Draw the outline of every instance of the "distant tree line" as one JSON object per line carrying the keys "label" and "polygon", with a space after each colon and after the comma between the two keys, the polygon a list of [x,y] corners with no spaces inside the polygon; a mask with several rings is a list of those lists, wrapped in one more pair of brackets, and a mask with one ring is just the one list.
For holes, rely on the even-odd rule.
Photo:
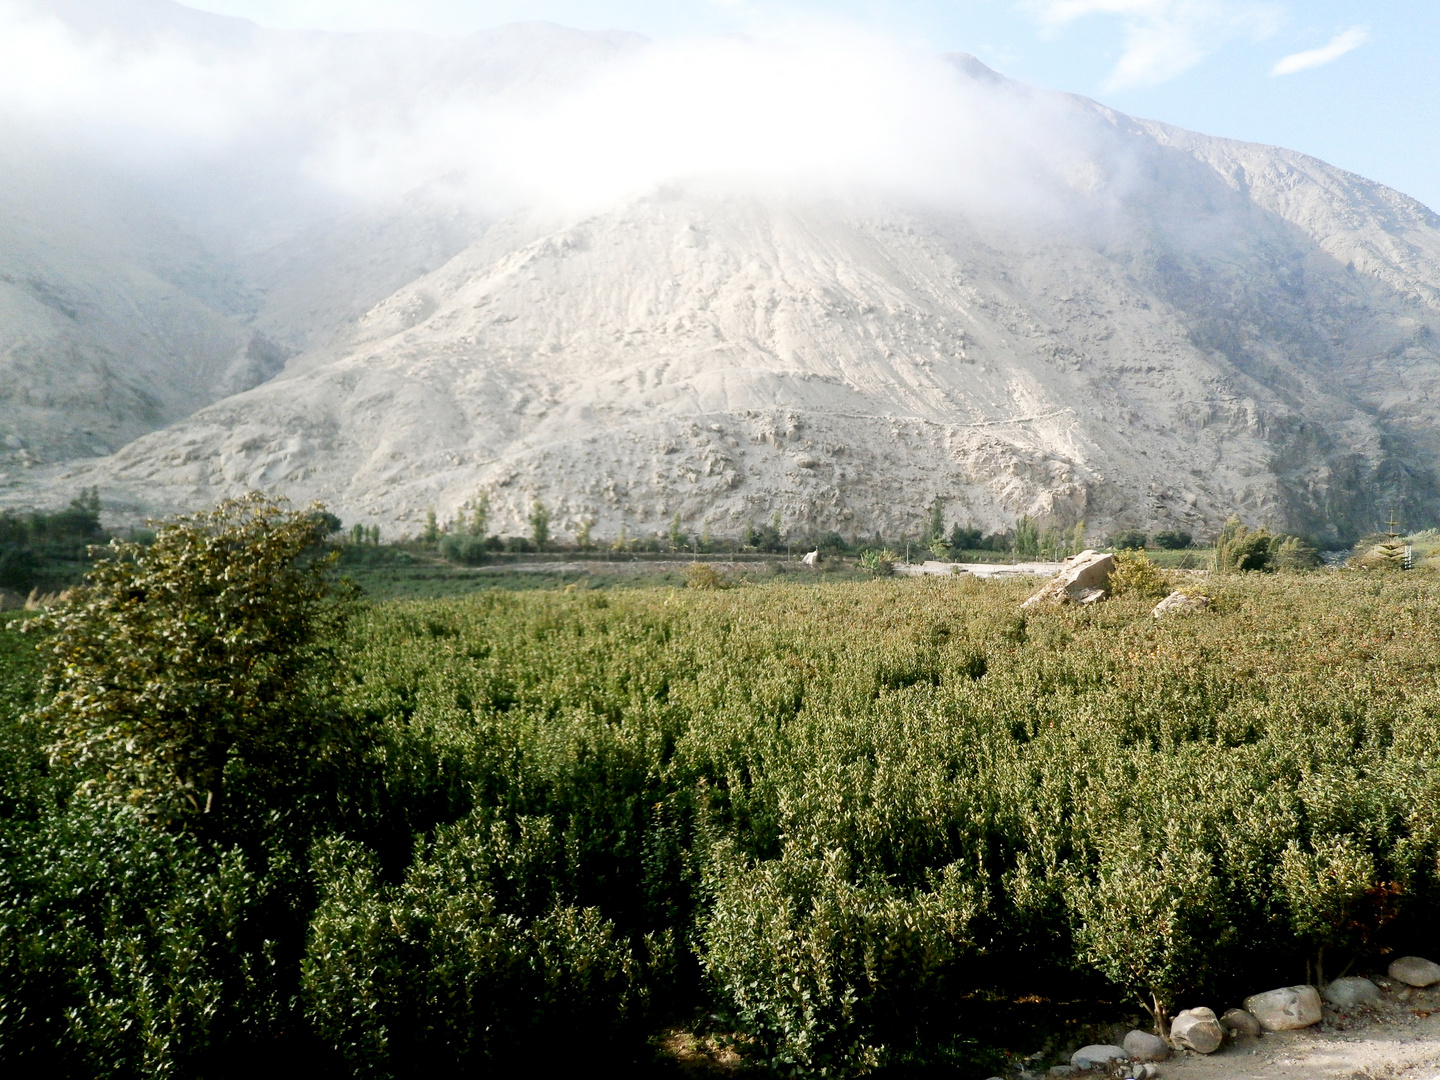
{"label": "distant tree line", "polygon": [[7,511],[0,515],[0,587],[21,590],[62,586],[78,579],[88,562],[90,546],[104,543],[110,536],[100,525],[100,506],[97,488],[84,489],[64,510],[53,512],[37,511],[23,514]]}

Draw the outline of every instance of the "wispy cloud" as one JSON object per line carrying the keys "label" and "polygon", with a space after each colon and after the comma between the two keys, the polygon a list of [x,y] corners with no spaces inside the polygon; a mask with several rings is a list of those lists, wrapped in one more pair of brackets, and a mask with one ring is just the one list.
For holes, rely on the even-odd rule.
{"label": "wispy cloud", "polygon": [[1327,64],[1352,51],[1369,41],[1371,36],[1363,27],[1353,27],[1339,34],[1328,44],[1322,47],[1289,55],[1281,59],[1272,70],[1272,76],[1288,75]]}
{"label": "wispy cloud", "polygon": [[1284,9],[1276,4],[1246,0],[1026,0],[1020,5],[1051,32],[1088,16],[1106,15],[1118,18],[1124,27],[1124,45],[1121,57],[1103,84],[1107,92],[1160,84],[1193,67],[1227,43],[1239,39],[1262,40],[1276,33],[1284,19]]}

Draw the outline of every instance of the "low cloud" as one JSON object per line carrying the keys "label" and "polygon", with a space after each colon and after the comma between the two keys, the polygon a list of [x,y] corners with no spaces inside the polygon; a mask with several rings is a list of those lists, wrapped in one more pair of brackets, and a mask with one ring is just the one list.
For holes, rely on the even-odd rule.
{"label": "low cloud", "polygon": [[422,194],[494,216],[525,205],[587,212],[674,182],[841,196],[887,192],[973,210],[1056,210],[1078,191],[1099,191],[1092,179],[1124,168],[1106,155],[1107,128],[1064,99],[969,75],[941,57],[852,27],[830,23],[791,24],[747,35],[654,42],[529,23],[457,40],[382,34],[332,35],[228,29],[223,37],[169,29],[140,35],[81,33],[52,17],[38,18],[11,0],[0,0],[0,120],[27,125],[52,140],[137,169],[223,172],[227,160],[326,190],[339,199],[385,203]]}
{"label": "low cloud", "polygon": [[1295,53],[1282,58],[1272,69],[1272,77],[1291,74],[1325,65],[1358,48],[1372,39],[1370,33],[1362,27],[1353,27],[1339,34],[1328,44],[1319,48]]}
{"label": "low cloud", "polygon": [[1124,42],[1122,55],[1103,84],[1106,91],[1117,91],[1161,84],[1184,73],[1227,44],[1236,40],[1262,40],[1275,34],[1285,19],[1284,9],[1276,4],[1235,0],[1030,0],[1020,5],[1051,33],[1080,19],[1098,15],[1119,18],[1123,28]]}

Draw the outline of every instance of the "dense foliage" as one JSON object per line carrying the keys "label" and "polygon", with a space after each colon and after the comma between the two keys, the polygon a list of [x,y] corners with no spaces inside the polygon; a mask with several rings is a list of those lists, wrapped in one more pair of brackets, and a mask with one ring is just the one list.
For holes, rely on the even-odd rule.
{"label": "dense foliage", "polygon": [[86,567],[88,546],[102,542],[107,536],[101,526],[98,493],[90,489],[81,492],[65,509],[50,513],[38,512],[19,514],[9,511],[0,514],[0,587],[22,590],[59,588],[78,579]]}
{"label": "dense foliage", "polygon": [[[752,1059],[787,1073],[848,1075],[889,1066],[954,1065],[988,1031],[984,1001],[1067,987],[1165,1011],[1303,980],[1319,959],[1332,974],[1353,959],[1362,971],[1384,948],[1434,951],[1440,816],[1437,664],[1440,582],[1426,574],[1223,575],[1207,583],[1212,612],[1156,621],[1148,595],[1020,615],[1026,584],[935,578],[832,585],[505,594],[377,606],[357,613],[340,644],[344,713],[371,735],[299,819],[273,804],[223,840],[155,826],[82,793],[67,767],[47,768],[30,727],[7,723],[0,846],[0,1056],[54,1064],[71,1074],[192,1075],[219,1053],[301,1049],[361,1075],[453,1074],[524,1055],[642,1060],[645,1035],[667,1020],[714,1012]],[[7,635],[16,685],[34,685]]]}
{"label": "dense foliage", "polygon": [[209,814],[230,771],[268,769],[272,762],[311,757],[348,734],[326,730],[337,721],[327,713],[327,679],[316,676],[344,622],[345,606],[334,601],[321,544],[336,522],[315,511],[297,511],[252,495],[163,525],[149,545],[115,540],[78,589],[26,629],[36,633],[49,663],[42,691],[46,700],[33,719],[50,735],[50,759],[74,767],[87,790],[108,801],[133,806],[166,819],[183,814]]}

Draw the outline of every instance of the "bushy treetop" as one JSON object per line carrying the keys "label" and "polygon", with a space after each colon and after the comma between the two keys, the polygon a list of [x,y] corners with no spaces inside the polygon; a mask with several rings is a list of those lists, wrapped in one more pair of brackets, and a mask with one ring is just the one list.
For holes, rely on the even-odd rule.
{"label": "bushy treetop", "polygon": [[347,606],[326,573],[331,559],[320,546],[333,524],[320,506],[292,510],[284,500],[249,494],[208,511],[159,522],[152,545],[115,540],[76,590],[27,629],[45,634],[38,647],[48,662],[36,719],[46,730],[52,762],[80,770],[85,788],[107,800],[131,805],[165,821],[214,811],[228,769],[239,762],[260,770],[311,753],[325,740],[324,675],[320,663],[344,621]]}

